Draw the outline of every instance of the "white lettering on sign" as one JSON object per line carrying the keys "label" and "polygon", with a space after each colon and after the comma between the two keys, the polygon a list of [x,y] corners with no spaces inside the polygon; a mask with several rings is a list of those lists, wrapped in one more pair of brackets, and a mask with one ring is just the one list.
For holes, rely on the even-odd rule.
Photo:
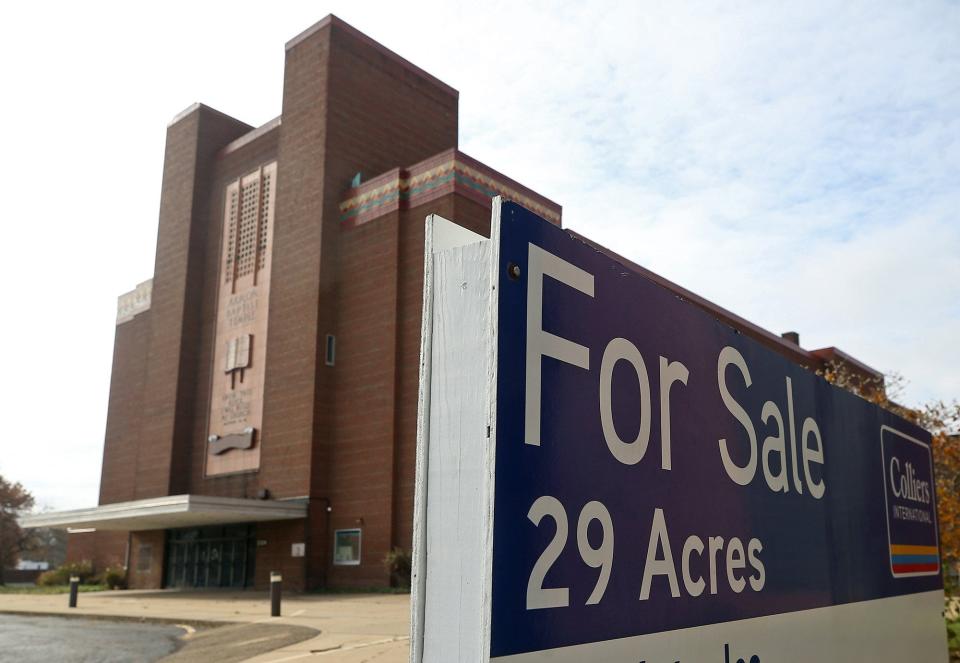
{"label": "white lettering on sign", "polygon": [[661,446],[661,469],[668,470],[672,469],[671,454],[670,400],[670,391],[673,384],[679,382],[686,387],[689,377],[689,369],[677,360],[672,362],[660,355],[659,359],[660,371],[660,396]]}
{"label": "white lettering on sign", "polygon": [[[750,388],[752,383],[748,367],[742,354],[733,347],[727,346],[719,353],[717,368],[717,379],[722,401],[728,410],[744,429],[749,456],[748,461],[742,466],[736,464],[731,457],[728,440],[724,438],[718,439],[722,464],[727,474],[737,485],[746,486],[752,482],[756,474],[758,453],[756,431],[749,415],[743,407],[731,394],[727,384],[727,368],[732,365],[740,372],[745,387]],[[764,477],[769,488],[775,492],[789,492],[789,482],[786,475],[786,466],[791,465],[795,489],[802,495],[804,483],[799,474],[800,462],[798,458],[792,380],[786,376],[786,397],[791,453],[787,455],[783,435],[783,416],[778,406],[772,401],[766,401],[762,407],[760,417],[766,423],[772,419],[777,425],[776,436],[765,437],[762,450]],[[815,480],[811,470],[811,464],[823,465],[824,461],[822,436],[815,419],[808,417],[803,421],[800,437],[803,474],[806,485],[812,497],[819,499],[823,497],[826,487],[823,479]],[[770,468],[770,455],[779,455],[778,466],[781,472],[774,474]]]}
{"label": "white lettering on sign", "polygon": [[[601,425],[605,441],[612,455],[623,464],[633,465],[641,461],[647,451],[651,427],[651,386],[645,362],[638,348],[629,339],[615,338],[606,345],[601,362],[599,400]],[[628,362],[634,368],[640,388],[640,425],[636,438],[631,442],[624,442],[619,436],[614,425],[612,409],[612,382],[615,365],[622,360]],[[671,470],[670,394],[672,385],[677,382],[685,386],[689,377],[689,370],[682,363],[659,356],[660,377],[659,381],[661,436],[661,469]]]}
{"label": "white lettering on sign", "polygon": [[911,462],[907,461],[902,466],[898,457],[894,456],[890,462],[890,478],[892,490],[895,497],[925,504],[929,504],[931,499],[931,490],[929,482],[917,479],[916,471]]}
{"label": "white lettering on sign", "polygon": [[[647,370],[640,352],[633,343],[623,338],[615,338],[609,342],[603,354],[600,373],[600,389],[599,394],[601,423],[604,437],[609,450],[616,459],[625,465],[634,465],[642,459],[646,452],[649,441],[651,425],[650,414],[650,385]],[[616,363],[622,359],[634,367],[640,387],[640,425],[636,438],[631,442],[624,442],[619,436],[614,425],[611,400],[613,371]]]}
{"label": "white lettering on sign", "polygon": [[555,535],[535,564],[528,580],[526,606],[528,610],[544,608],[564,607],[569,605],[569,588],[544,588],[543,584],[546,574],[562,552],[566,542],[568,530],[568,523],[565,511],[562,505],[556,498],[549,496],[542,496],[535,501],[528,513],[528,519],[537,527],[545,516],[549,516],[554,520],[556,528]]}
{"label": "white lettering on sign", "polygon": [[[751,589],[756,592],[761,591],[765,583],[765,568],[758,556],[763,544],[757,539],[750,539],[745,549],[741,538],[733,537],[726,541],[720,536],[707,537],[707,546],[699,536],[691,535],[684,542],[680,558],[680,577],[683,581],[683,587],[689,596],[696,598],[703,594],[707,586],[704,572],[709,579],[709,594],[716,595],[718,591],[719,568],[724,569],[727,583],[736,594],[742,592],[749,582]],[[672,598],[679,598],[681,594],[675,559],[670,542],[664,509],[656,508],[654,512],[640,592],[640,600],[650,599],[652,580],[658,575],[666,577]],[[704,570],[704,553],[706,547],[706,570]],[[748,562],[751,568],[747,572]],[[695,551],[697,559],[693,559]]]}
{"label": "white lettering on sign", "polygon": [[[753,388],[748,362],[737,348],[726,346],[718,354],[716,375],[719,400],[744,432],[739,436],[718,438],[719,465],[730,480],[741,487],[754,483],[760,467],[764,482],[773,493],[806,492],[814,499],[822,499],[826,490],[824,475],[824,444],[818,423],[811,417],[804,417],[798,431],[792,380],[785,375],[785,411],[773,400],[765,400],[758,413],[752,413],[733,395]],[[652,378],[641,349],[628,338],[616,336],[605,344],[598,373],[600,429],[611,457],[630,467],[642,462],[652,441],[652,385],[659,387],[660,469],[672,472],[671,401],[675,384],[685,387],[693,376],[681,361],[661,356],[649,367],[660,373]],[[657,586],[653,579],[662,575],[672,597],[714,595],[723,580],[734,592],[761,591],[766,583],[765,567],[760,557],[764,544],[757,538],[690,535],[675,541],[681,554],[675,558],[664,510],[657,507],[653,514],[639,596],[646,601]],[[548,276],[596,300],[593,275],[532,244],[528,244],[527,327],[524,443],[541,446],[542,388],[542,359],[549,356],[589,372],[591,348],[543,330],[543,276]],[[547,515],[557,526],[553,537],[532,568],[527,587],[527,609],[558,608],[570,605],[569,587],[543,587],[548,571],[564,552],[569,532],[566,508],[554,496],[542,496],[531,506],[527,517],[537,527]],[[601,571],[586,604],[600,603],[606,590],[613,565],[614,524],[604,504],[591,500],[580,512],[576,532],[578,553],[584,563]],[[613,410],[614,370],[620,361],[628,363],[639,385],[639,428],[633,440],[623,440],[616,429]],[[894,458],[889,469],[895,495],[916,501],[929,501],[930,486],[917,479],[913,467]],[[599,546],[593,547],[586,533],[594,519],[601,524],[602,536]],[[759,442],[758,425],[766,436]]]}
{"label": "white lettering on sign", "polygon": [[[643,569],[639,600],[650,599],[654,577],[662,576],[667,580],[671,596],[678,599],[682,594],[679,579],[683,580],[683,588],[689,596],[696,598],[703,594],[709,582],[709,595],[717,595],[722,577],[736,594],[744,591],[748,584],[752,591],[760,592],[765,584],[765,567],[759,556],[763,549],[762,541],[753,537],[746,544],[738,537],[709,536],[706,545],[698,535],[690,535],[684,541],[678,567],[674,556],[664,510],[655,508]],[[526,610],[566,607],[570,605],[570,587],[544,587],[544,581],[551,568],[564,552],[569,532],[567,513],[562,503],[553,496],[545,495],[537,499],[529,509],[528,518],[536,527],[548,516],[555,524],[554,535],[535,563],[528,580],[526,600]],[[600,574],[585,604],[590,606],[600,602],[608,586],[614,559],[614,524],[608,509],[599,501],[591,501],[584,506],[579,515],[577,529],[577,547],[581,560],[590,567],[600,569]],[[594,519],[600,523],[602,535],[598,547],[591,545],[588,536],[589,525]]]}
{"label": "white lettering on sign", "polygon": [[735,349],[728,346],[721,351],[718,360],[718,381],[721,398],[724,404],[737,421],[742,425],[746,432],[749,444],[749,459],[744,466],[738,466],[730,457],[727,440],[723,438],[719,440],[720,453],[723,466],[731,480],[742,486],[748,485],[753,479],[757,463],[757,443],[756,434],[748,414],[732,396],[727,386],[725,376],[727,366],[732,365],[740,370],[745,386],[749,388],[752,383],[749,371],[742,355]]}
{"label": "white lettering on sign", "polygon": [[[606,591],[612,568],[614,545],[613,523],[609,512],[603,504],[597,501],[591,501],[585,505],[578,520],[577,537],[578,548],[581,558],[589,567],[602,569],[597,582],[586,603],[592,605],[598,603]],[[590,543],[588,537],[588,530],[590,523],[595,520],[601,524],[602,534],[600,546],[595,549]]]}
{"label": "white lettering on sign", "polygon": [[[528,519],[537,526],[546,515],[552,518],[556,526],[555,534],[535,564],[528,581],[526,603],[527,610],[570,606],[569,587],[544,588],[543,583],[546,575],[564,550],[568,537],[569,526],[565,509],[559,500],[551,496],[542,496],[535,501],[528,512]],[[584,506],[579,516],[577,528],[577,546],[582,560],[590,567],[600,569],[600,575],[585,605],[598,604],[606,590],[612,569],[614,545],[613,523],[609,511],[601,502],[591,501]],[[600,545],[595,549],[590,543],[588,536],[589,524],[595,520],[601,524],[602,534]]]}
{"label": "white lettering on sign", "polygon": [[589,296],[594,297],[594,279],[592,275],[531,243],[528,250],[527,319],[525,424],[525,443],[540,446],[541,402],[541,359],[545,356],[560,360],[583,369],[589,369],[589,351],[587,347],[542,330],[543,308],[543,276],[549,276]]}

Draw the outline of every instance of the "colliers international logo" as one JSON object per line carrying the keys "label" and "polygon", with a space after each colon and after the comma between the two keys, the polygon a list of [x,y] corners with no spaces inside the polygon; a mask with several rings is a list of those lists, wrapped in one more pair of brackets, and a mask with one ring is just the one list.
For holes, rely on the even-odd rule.
{"label": "colliers international logo", "polygon": [[935,507],[932,454],[930,446],[910,436],[887,426],[881,426],[881,434],[891,574],[897,578],[939,574],[939,554]]}

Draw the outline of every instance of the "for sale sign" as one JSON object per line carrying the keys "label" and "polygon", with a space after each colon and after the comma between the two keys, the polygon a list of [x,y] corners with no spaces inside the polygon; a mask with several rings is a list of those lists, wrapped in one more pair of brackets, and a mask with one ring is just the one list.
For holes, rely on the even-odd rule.
{"label": "for sale sign", "polygon": [[[587,244],[515,204],[502,203],[489,250],[491,327],[488,375],[491,382],[487,435],[476,443],[487,447],[489,483],[475,492],[483,514],[476,522],[484,563],[460,571],[482,579],[478,633],[482,660],[623,662],[942,661],[946,656],[930,434],[893,414],[832,385]],[[469,292],[468,279],[458,275],[452,287]],[[457,522],[472,523],[465,508]],[[470,360],[460,352],[459,372]]]}

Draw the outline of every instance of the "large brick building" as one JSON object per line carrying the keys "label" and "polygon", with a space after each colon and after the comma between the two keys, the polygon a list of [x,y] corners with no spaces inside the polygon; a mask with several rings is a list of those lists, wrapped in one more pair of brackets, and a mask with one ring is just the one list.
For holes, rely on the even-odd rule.
{"label": "large brick building", "polygon": [[[457,151],[458,92],[331,15],[287,43],[281,116],[258,129],[199,104],[176,115],[167,132],[154,278],[120,298],[98,508],[38,516],[31,524],[73,527],[68,556],[93,561],[96,566],[127,565],[131,587],[192,586],[265,586],[270,570],[281,570],[289,587],[385,585],[391,580],[382,560],[391,549],[411,547],[425,216],[436,213],[482,234],[488,234],[491,196],[503,195],[560,224],[560,206]],[[819,366],[832,350],[810,353],[660,279],[723,319],[808,366]]]}

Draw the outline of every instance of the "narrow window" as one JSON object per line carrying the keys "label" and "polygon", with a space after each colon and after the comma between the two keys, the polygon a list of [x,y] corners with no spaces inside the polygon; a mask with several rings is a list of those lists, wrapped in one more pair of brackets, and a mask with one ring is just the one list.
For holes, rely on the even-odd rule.
{"label": "narrow window", "polygon": [[361,529],[335,530],[334,561],[334,565],[359,565],[361,557]]}
{"label": "narrow window", "polygon": [[335,366],[335,346],[336,340],[335,336],[331,334],[326,334],[325,362],[327,366]]}

